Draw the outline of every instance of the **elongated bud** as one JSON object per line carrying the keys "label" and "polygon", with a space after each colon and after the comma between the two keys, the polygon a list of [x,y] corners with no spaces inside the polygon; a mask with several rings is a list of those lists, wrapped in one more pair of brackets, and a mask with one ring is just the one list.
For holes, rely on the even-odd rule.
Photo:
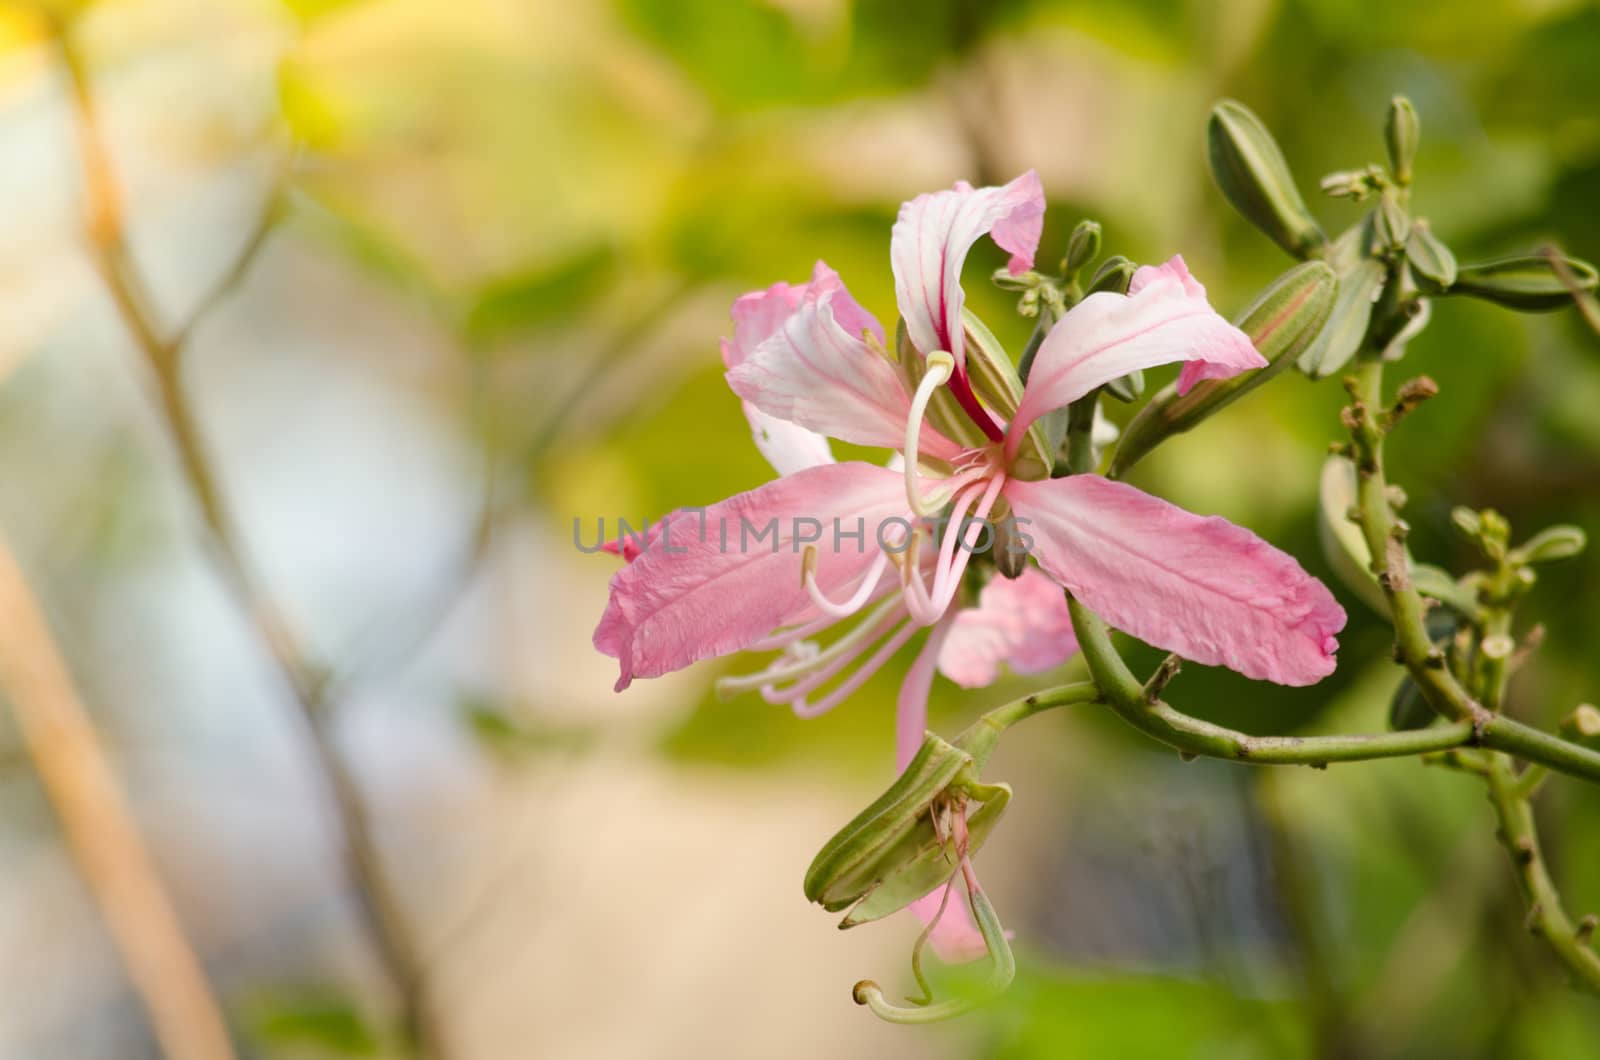
{"label": "elongated bud", "polygon": [[1082,220],[1075,228],[1069,240],[1067,252],[1062,266],[1064,274],[1070,278],[1086,267],[1099,256],[1102,238],[1101,225],[1091,220]]}
{"label": "elongated bud", "polygon": [[1545,528],[1510,553],[1513,561],[1521,563],[1540,563],[1557,561],[1579,555],[1586,548],[1586,535],[1581,528],[1569,525],[1559,525]]}
{"label": "elongated bud", "polygon": [[1385,139],[1392,176],[1402,185],[1409,184],[1412,178],[1412,167],[1420,137],[1420,124],[1418,116],[1411,102],[1405,96],[1395,96],[1391,102],[1385,126]]}
{"label": "elongated bud", "polygon": [[1298,356],[1322,329],[1334,304],[1338,284],[1334,271],[1323,262],[1307,262],[1290,269],[1267,287],[1236,321],[1268,363],[1266,368],[1225,379],[1202,380],[1180,397],[1173,383],[1164,388],[1131,420],[1114,452],[1109,473],[1112,478],[1119,476],[1165,439],[1188,430],[1213,413],[1279,373]]}
{"label": "elongated bud", "polygon": [[1436,293],[1450,288],[1456,281],[1458,269],[1455,257],[1449,249],[1431,230],[1426,221],[1414,219],[1405,246],[1406,258],[1420,285]]}
{"label": "elongated bud", "polygon": [[[1449,294],[1465,294],[1523,311],[1543,311],[1563,308],[1573,301],[1574,294],[1549,256],[1542,255],[1526,255],[1461,266]],[[1591,264],[1577,259],[1561,258],[1562,263],[1577,290],[1593,292],[1600,284],[1600,276]]]}
{"label": "elongated bud", "polygon": [[1126,257],[1118,255],[1109,258],[1101,265],[1085,288],[1085,295],[1105,291],[1122,294],[1126,292],[1137,269],[1137,265]]}
{"label": "elongated bud", "polygon": [[1361,531],[1349,517],[1357,501],[1357,475],[1354,463],[1345,456],[1332,455],[1325,461],[1319,481],[1317,534],[1325,560],[1344,585],[1380,615],[1389,615],[1388,600],[1371,569],[1371,552]]}
{"label": "elongated bud", "polygon": [[1309,212],[1296,186],[1279,146],[1257,116],[1237,101],[1225,100],[1214,106],[1208,126],[1208,141],[1211,169],[1220,190],[1238,212],[1292,255],[1303,260],[1326,243],[1324,233]]}
{"label": "elongated bud", "polygon": [[1299,369],[1312,378],[1323,378],[1340,370],[1360,348],[1372,316],[1374,303],[1383,289],[1387,269],[1381,262],[1371,259],[1362,259],[1348,272],[1340,274],[1338,296],[1323,330],[1298,359]]}

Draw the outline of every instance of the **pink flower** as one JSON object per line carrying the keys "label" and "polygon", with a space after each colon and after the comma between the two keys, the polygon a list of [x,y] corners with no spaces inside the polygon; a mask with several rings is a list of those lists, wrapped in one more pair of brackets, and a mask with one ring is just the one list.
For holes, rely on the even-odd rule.
{"label": "pink flower", "polygon": [[[782,650],[778,659],[754,674],[720,680],[723,691],[752,690],[807,717],[843,701],[923,627],[931,629],[901,688],[896,723],[899,768],[921,743],[934,668],[967,688],[992,682],[1002,662],[1025,674],[1056,666],[1076,650],[1061,586],[1120,629],[1199,663],[1225,665],[1253,678],[1304,686],[1329,674],[1345,615],[1326,588],[1286,554],[1224,519],[1198,517],[1130,486],[1093,475],[1047,478],[1018,458],[1034,420],[1133,370],[1183,361],[1180,389],[1266,364],[1244,334],[1216,313],[1180,258],[1138,271],[1127,294],[1093,293],[1054,326],[1037,352],[1027,384],[1009,417],[979,400],[967,368],[960,273],[968,249],[986,233],[1010,253],[1013,273],[1032,267],[1045,207],[1038,179],[1031,171],[1003,187],[954,189],[920,196],[902,207],[890,241],[898,305],[918,364],[898,365],[885,351],[885,330],[849,294],[837,274],[819,261],[810,283],[746,294],[733,304],[734,336],[722,349],[729,385],[742,400],[757,445],[783,477],[710,507],[670,515],[617,574],[593,641],[622,666],[617,686],[740,650]],[[1015,516],[1039,567],[987,583],[974,609],[958,602],[973,554],[983,543],[986,519],[1003,511]],[[950,393],[983,442],[966,445],[935,428],[928,408],[942,388]],[[942,956],[972,956],[975,928],[947,911],[932,939]],[[835,463],[826,438],[901,451],[899,470],[857,461]],[[822,649],[810,638],[848,619],[856,624]],[[951,531],[936,535],[924,522],[948,507]],[[926,920],[938,906],[937,893],[917,903]],[[777,524],[750,548],[750,532]]]}

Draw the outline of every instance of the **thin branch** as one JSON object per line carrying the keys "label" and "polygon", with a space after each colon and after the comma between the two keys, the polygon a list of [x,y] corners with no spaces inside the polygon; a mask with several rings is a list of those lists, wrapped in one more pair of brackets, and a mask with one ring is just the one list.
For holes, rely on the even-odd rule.
{"label": "thin branch", "polygon": [[94,898],[163,1051],[170,1060],[232,1060],[234,1053],[224,1018],[201,963],[190,944],[91,721],[80,700],[42,611],[4,541],[0,543],[0,683],[10,700],[27,752],[61,824],[69,847]]}
{"label": "thin branch", "polygon": [[[186,484],[193,495],[225,579],[292,694],[327,791],[341,835],[346,870],[366,928],[397,991],[406,1036],[419,1056],[441,1058],[447,1053],[439,1020],[432,1008],[416,946],[399,901],[386,876],[368,810],[351,769],[338,750],[326,699],[325,671],[306,654],[277,607],[256,578],[224,502],[219,482],[180,377],[178,340],[188,334],[188,326],[178,329],[177,338],[163,338],[128,254],[119,191],[104,144],[87,71],[66,27],[59,27],[58,40],[69,77],[89,200],[89,232],[97,264],[156,386],[160,407],[171,435]],[[266,236],[248,242],[247,252]]]}

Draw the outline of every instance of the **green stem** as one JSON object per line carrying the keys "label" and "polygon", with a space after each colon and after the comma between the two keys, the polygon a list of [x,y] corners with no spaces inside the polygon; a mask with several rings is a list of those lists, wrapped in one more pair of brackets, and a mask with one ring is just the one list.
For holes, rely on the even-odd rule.
{"label": "green stem", "polygon": [[1250,735],[1189,716],[1161,700],[1148,698],[1143,684],[1139,682],[1116,651],[1105,625],[1081,603],[1069,597],[1068,601],[1075,632],[1095,684],[1100,688],[1104,700],[1121,718],[1145,734],[1185,754],[1261,764],[1324,766],[1331,763],[1416,755],[1469,745],[1476,740],[1472,724],[1468,721],[1440,727],[1384,733],[1302,737]]}
{"label": "green stem", "polygon": [[1101,693],[1091,681],[1057,687],[1038,692],[986,712],[956,738],[953,744],[972,756],[976,772],[983,768],[997,745],[1001,734],[1011,726],[1030,717],[1057,707],[1096,701]]}
{"label": "green stem", "polygon": [[1563,909],[1561,897],[1549,872],[1539,842],[1531,806],[1523,796],[1509,760],[1504,756],[1495,756],[1488,775],[1490,797],[1500,821],[1500,834],[1529,907],[1528,924],[1530,931],[1544,938],[1573,975],[1577,983],[1590,991],[1600,995],[1600,956],[1581,936]]}

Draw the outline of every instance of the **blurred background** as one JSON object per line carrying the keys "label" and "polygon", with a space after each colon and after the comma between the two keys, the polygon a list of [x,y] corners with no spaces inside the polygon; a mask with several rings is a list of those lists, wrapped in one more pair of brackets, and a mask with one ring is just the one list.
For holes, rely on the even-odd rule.
{"label": "blurred background", "polygon": [[[879,319],[893,319],[887,231],[900,201],[958,180],[997,182],[1037,167],[1050,197],[1041,262],[1055,261],[1080,216],[1102,221],[1108,251],[1156,262],[1180,250],[1228,315],[1289,262],[1226,208],[1205,169],[1204,121],[1215,98],[1239,97],[1272,126],[1326,229],[1343,229],[1360,208],[1314,195],[1321,174],[1382,160],[1381,120],[1391,93],[1408,93],[1423,117],[1415,204],[1465,262],[1555,239],[1580,258],[1600,254],[1600,5],[1562,0],[1254,0],[1085,3],[1033,0],[110,0],[0,6],[0,534],[28,577],[242,1057],[404,1056],[404,997],[425,997],[439,1053],[455,1060],[539,1057],[1574,1057],[1598,1055],[1600,1004],[1566,990],[1556,963],[1530,936],[1479,782],[1407,761],[1271,772],[1179,758],[1092,711],[1038,718],[990,766],[1018,795],[981,868],[1017,941],[1020,979],[999,1005],[935,1030],[884,1027],[848,1000],[859,977],[901,985],[916,926],[901,917],[842,935],[800,892],[814,850],[891,779],[894,664],[839,711],[806,723],[753,697],[716,701],[713,663],[613,694],[615,665],[589,646],[616,560],[575,550],[571,526],[711,502],[768,479],[716,355],[732,297],[829,261]],[[1451,504],[1498,507],[1524,536],[1554,520],[1600,528],[1600,342],[1571,311],[1534,317],[1442,300],[1405,366],[1443,388],[1390,449],[1419,557],[1459,570],[1472,558],[1448,529]],[[163,1054],[10,710],[0,714],[0,1057],[10,1060],[134,1060]],[[1316,547],[1315,486],[1343,393],[1289,374],[1143,464],[1139,484],[1188,507],[1244,523],[1332,579]],[[1188,712],[1260,733],[1378,730],[1397,682],[1384,625],[1341,588],[1350,617],[1337,675],[1312,690],[1283,689],[1192,666],[1170,692]],[[1512,688],[1511,711],[1545,726],[1599,692],[1600,553],[1552,568],[1525,611],[1549,636]],[[1600,908],[1600,792],[1556,780],[1538,801],[1549,853],[1576,916]],[[387,925],[421,984],[398,982],[350,876],[328,762],[388,891]],[[233,530],[219,548],[162,409],[178,378]],[[1004,258],[985,241],[967,268],[969,301],[1016,350],[1029,327],[982,278]],[[945,732],[1059,674],[969,694],[937,681],[933,721]],[[277,615],[241,607],[227,545]],[[82,149],[87,114],[107,159],[99,187]],[[262,629],[291,630],[299,661],[275,659]]]}

